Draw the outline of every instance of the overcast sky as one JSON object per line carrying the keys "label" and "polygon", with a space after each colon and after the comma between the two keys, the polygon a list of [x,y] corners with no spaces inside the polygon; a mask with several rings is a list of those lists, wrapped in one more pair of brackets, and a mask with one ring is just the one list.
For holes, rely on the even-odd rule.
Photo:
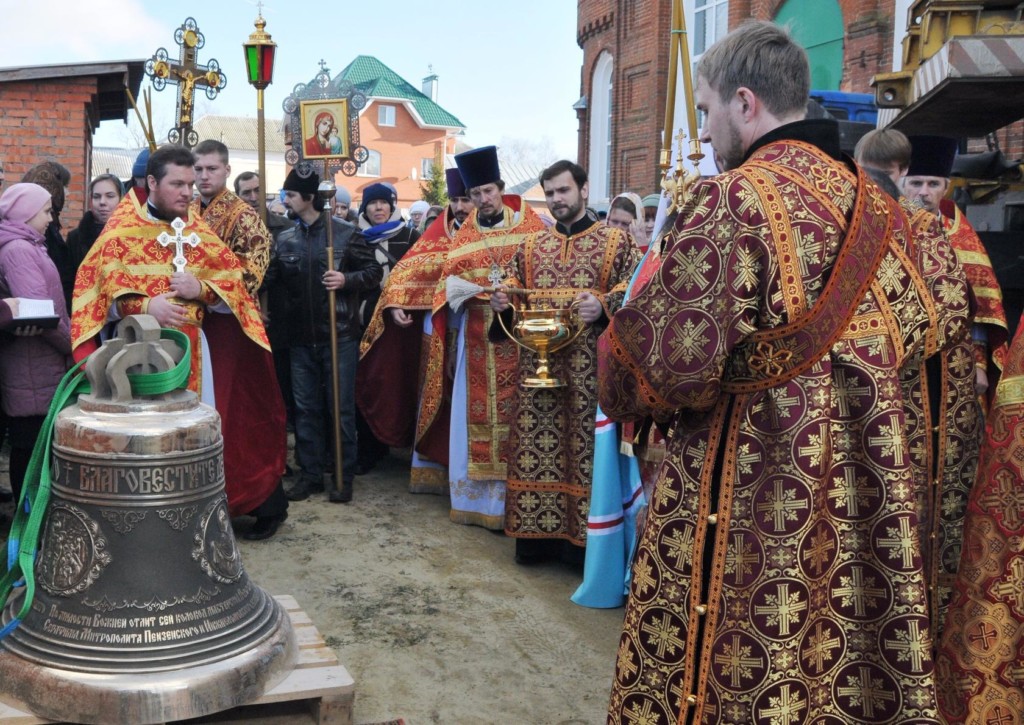
{"label": "overcast sky", "polygon": [[[322,57],[334,75],[358,55],[373,55],[418,88],[429,67],[440,77],[438,102],[467,126],[465,141],[474,146],[498,143],[504,138],[546,142],[561,156],[575,159],[578,123],[572,105],[579,98],[582,51],[575,42],[577,3],[570,0],[520,0],[516,4],[459,0],[393,0],[386,2],[301,3],[314,11],[297,13],[300,3],[269,0],[262,7],[268,30],[279,47],[273,85],[265,91],[267,115],[282,114],[281,103],[297,83],[307,83],[317,72]],[[189,16],[194,17],[207,42],[198,54],[200,64],[216,57],[229,82],[214,102],[197,93],[196,114],[255,115],[255,92],[246,81],[241,45],[253,30],[257,4],[248,0],[183,0],[174,3],[137,0],[0,0],[0,11],[9,24],[0,48],[0,67],[149,58],[161,46],[175,59],[180,51],[173,38],[175,29]],[[156,121],[172,119],[176,92],[171,86],[153,94]],[[124,145],[128,138],[119,122],[105,122],[96,137],[97,145]]]}

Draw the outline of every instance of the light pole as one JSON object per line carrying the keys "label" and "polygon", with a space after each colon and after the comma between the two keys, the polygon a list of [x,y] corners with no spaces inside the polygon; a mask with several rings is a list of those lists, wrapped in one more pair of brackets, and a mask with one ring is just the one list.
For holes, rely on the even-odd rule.
{"label": "light pole", "polygon": [[276,44],[265,30],[266,23],[260,12],[254,23],[256,29],[243,44],[248,80],[257,90],[258,150],[259,196],[260,200],[259,211],[262,221],[266,224],[267,220],[266,197],[264,100],[264,89],[272,83]]}

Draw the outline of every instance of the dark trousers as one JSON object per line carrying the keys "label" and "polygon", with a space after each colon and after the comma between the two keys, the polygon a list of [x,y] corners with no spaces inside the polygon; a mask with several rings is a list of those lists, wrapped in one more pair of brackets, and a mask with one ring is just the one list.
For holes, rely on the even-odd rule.
{"label": "dark trousers", "polygon": [[358,462],[367,467],[371,467],[389,454],[389,447],[376,438],[357,406],[356,411],[356,421],[358,437]]}
{"label": "dark trousers", "polygon": [[292,390],[289,347],[275,346],[272,350],[275,371],[285,407],[287,424],[294,427],[294,402]]}
{"label": "dark trousers", "polygon": [[36,440],[41,430],[45,416],[13,416],[7,418],[7,431],[11,449],[9,470],[12,492],[16,502],[20,497],[23,480],[27,471]]}
{"label": "dark trousers", "polygon": [[[294,346],[290,347],[292,388],[295,404],[295,426],[296,458],[301,470],[301,481],[308,486],[320,485],[328,462],[332,459],[328,452],[333,446],[333,432],[330,425],[324,425],[325,416],[330,409],[333,397],[331,377],[331,353],[328,345]],[[357,432],[355,420],[355,376],[358,359],[359,339],[338,340],[338,372],[340,391],[340,404],[339,417],[341,425],[343,459],[342,484],[351,483],[354,477],[357,452]]]}

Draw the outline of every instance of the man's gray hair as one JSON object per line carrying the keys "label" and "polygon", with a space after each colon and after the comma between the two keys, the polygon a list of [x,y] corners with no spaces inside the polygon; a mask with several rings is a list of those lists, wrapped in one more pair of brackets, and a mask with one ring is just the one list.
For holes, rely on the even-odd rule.
{"label": "man's gray hair", "polygon": [[698,62],[697,75],[724,101],[728,101],[740,87],[747,87],[760,99],[771,114],[778,117],[805,110],[810,90],[810,71],[807,55],[803,48],[794,41],[786,29],[768,21],[747,21],[728,34],[705,53]]}

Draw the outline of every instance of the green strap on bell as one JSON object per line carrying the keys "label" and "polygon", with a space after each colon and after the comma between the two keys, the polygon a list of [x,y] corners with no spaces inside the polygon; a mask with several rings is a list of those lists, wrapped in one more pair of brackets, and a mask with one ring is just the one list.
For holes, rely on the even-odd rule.
{"label": "green strap on bell", "polygon": [[[91,392],[83,370],[88,357],[69,370],[57,388],[32,453],[7,542],[7,554],[3,576],[0,580],[0,609],[4,606],[14,587],[24,584],[25,594],[17,615],[0,630],[0,641],[17,627],[30,610],[34,598],[35,584],[34,567],[41,530],[51,491],[51,447],[54,425],[58,415],[63,408],[75,402],[80,394]],[[191,367],[191,345],[188,336],[179,330],[163,328],[160,338],[170,340],[184,350],[183,356],[173,368],[155,373],[129,373],[128,378],[134,395],[140,397],[164,394],[186,387]]]}

